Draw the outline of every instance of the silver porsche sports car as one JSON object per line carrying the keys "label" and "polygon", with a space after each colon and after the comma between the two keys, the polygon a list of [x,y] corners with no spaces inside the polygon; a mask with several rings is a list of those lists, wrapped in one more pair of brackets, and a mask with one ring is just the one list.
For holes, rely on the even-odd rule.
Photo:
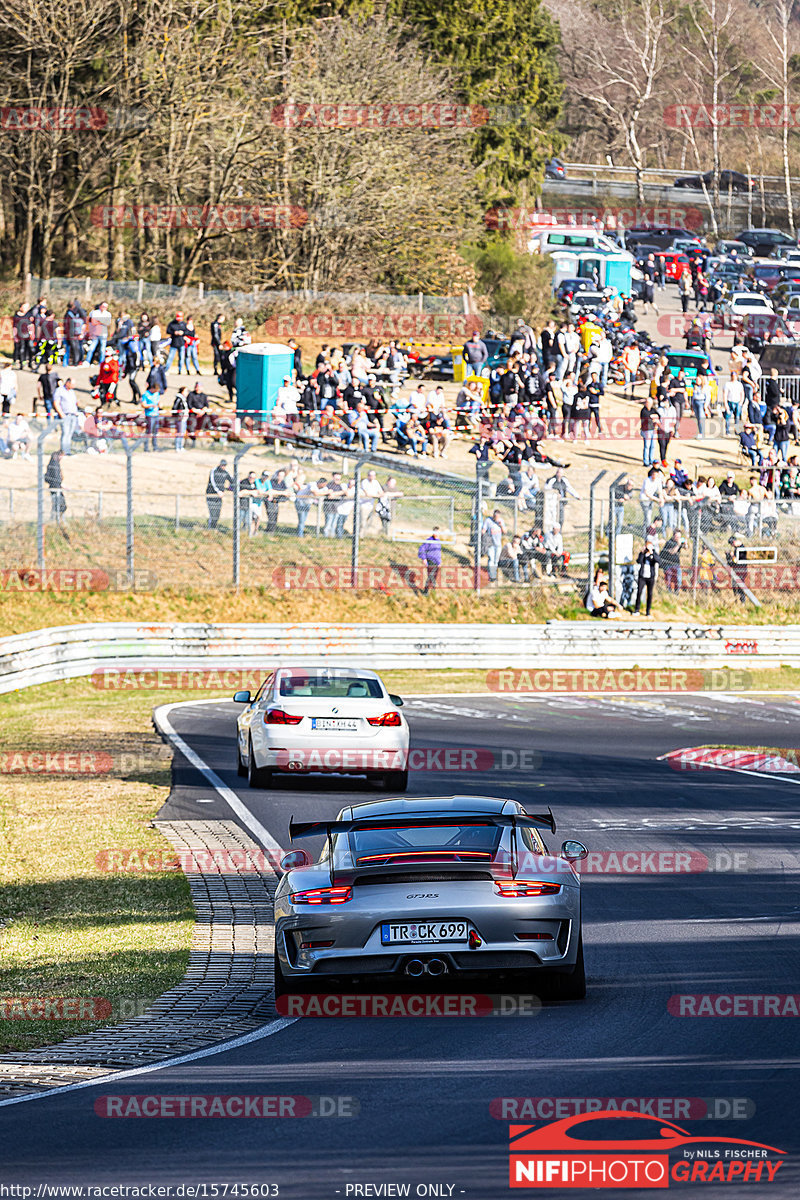
{"label": "silver porsche sports car", "polygon": [[585,993],[579,874],[575,864],[588,853],[580,842],[565,841],[557,855],[549,854],[539,829],[556,830],[552,813],[530,815],[519,802],[489,797],[457,796],[385,799],[350,805],[334,821],[290,822],[291,840],[322,835],[326,842],[316,863],[304,849],[290,851],[281,862],[285,871],[275,895],[275,995],[366,978],[390,977],[408,987],[409,980],[426,975],[515,977],[529,988],[544,986],[552,998],[581,999]]}

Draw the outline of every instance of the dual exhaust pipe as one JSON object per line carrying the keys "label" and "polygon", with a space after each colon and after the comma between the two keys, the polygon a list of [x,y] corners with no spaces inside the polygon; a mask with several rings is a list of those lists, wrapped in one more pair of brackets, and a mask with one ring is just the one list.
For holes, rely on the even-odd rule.
{"label": "dual exhaust pipe", "polygon": [[425,961],[416,958],[408,961],[405,966],[405,974],[412,977],[417,978],[425,974],[432,976],[439,976],[447,973],[447,964],[441,958],[433,958]]}

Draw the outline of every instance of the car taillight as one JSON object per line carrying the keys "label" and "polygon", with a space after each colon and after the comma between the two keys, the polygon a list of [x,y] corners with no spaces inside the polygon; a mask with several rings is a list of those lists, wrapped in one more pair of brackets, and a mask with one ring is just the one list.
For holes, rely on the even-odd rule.
{"label": "car taillight", "polygon": [[400,714],[395,711],[385,713],[381,717],[367,718],[367,722],[372,726],[387,726],[396,727],[401,725],[401,721]]}
{"label": "car taillight", "polygon": [[324,905],[333,904],[340,904],[348,902],[352,899],[352,887],[332,887],[309,890],[290,894],[291,901],[295,904]]}
{"label": "car taillight", "polygon": [[297,725],[302,719],[302,715],[293,716],[280,709],[273,710],[268,710],[264,715],[264,723],[268,725],[278,724],[281,725]]}
{"label": "car taillight", "polygon": [[528,897],[556,894],[560,891],[560,885],[542,881],[508,880],[510,881],[495,881],[494,886],[498,895],[509,898]]}

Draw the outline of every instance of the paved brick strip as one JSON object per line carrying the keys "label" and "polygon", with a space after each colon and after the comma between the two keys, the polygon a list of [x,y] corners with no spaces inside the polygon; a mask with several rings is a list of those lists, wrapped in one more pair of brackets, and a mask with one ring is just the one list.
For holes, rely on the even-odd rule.
{"label": "paved brick strip", "polygon": [[[228,865],[223,873],[212,861],[213,852],[260,850],[256,843],[233,821],[196,821],[154,822],[178,852],[196,852],[204,870],[186,870],[197,916],[187,972],[180,983],[159,997],[143,1015],[112,1026],[69,1038],[59,1044],[0,1056],[0,1096],[20,1095],[93,1078],[115,1071],[150,1064],[236,1037],[256,1029],[273,1017],[273,900],[278,877],[271,873],[241,872]],[[222,855],[229,864],[231,855]]]}

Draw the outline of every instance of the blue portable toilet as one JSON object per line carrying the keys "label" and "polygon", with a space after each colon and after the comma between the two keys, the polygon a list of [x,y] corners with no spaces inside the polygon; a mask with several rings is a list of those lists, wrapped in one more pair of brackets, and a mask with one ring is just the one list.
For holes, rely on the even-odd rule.
{"label": "blue portable toilet", "polygon": [[267,418],[275,406],[278,391],[286,377],[291,378],[294,365],[294,352],[289,346],[279,343],[259,343],[243,347],[236,357],[236,392],[237,414],[238,418],[251,417],[257,421]]}

